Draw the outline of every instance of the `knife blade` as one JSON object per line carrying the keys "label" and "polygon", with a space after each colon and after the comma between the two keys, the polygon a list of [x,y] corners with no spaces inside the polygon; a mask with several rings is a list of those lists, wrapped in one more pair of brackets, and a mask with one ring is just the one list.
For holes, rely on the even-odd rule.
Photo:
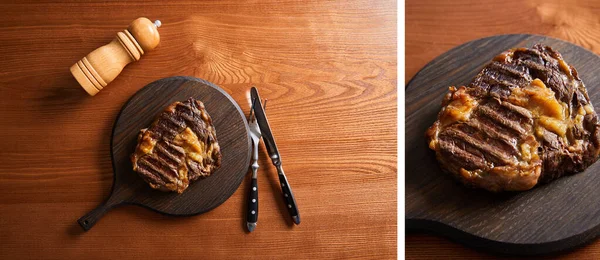
{"label": "knife blade", "polygon": [[295,224],[300,224],[300,214],[291,188],[282,167],[281,158],[273,135],[264,110],[258,91],[255,87],[251,87],[251,99],[257,102],[254,106],[254,113],[260,129],[261,130],[261,134],[269,155],[273,164],[277,170],[280,183],[285,202],[289,213]]}

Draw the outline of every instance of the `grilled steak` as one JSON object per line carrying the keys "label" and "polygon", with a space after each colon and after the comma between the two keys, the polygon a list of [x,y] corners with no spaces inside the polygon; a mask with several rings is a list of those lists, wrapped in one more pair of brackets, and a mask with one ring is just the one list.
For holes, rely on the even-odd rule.
{"label": "grilled steak", "polygon": [[133,168],[152,188],[167,191],[174,191],[181,193],[188,187],[189,183],[201,177],[208,176],[220,166],[221,160],[221,154],[214,127],[211,119],[201,102],[191,98],[186,101],[173,103],[161,113],[157,117],[150,127],[140,131],[137,147],[131,157]]}
{"label": "grilled steak", "polygon": [[574,68],[566,63],[558,52],[547,46],[537,45],[530,49],[522,48],[509,50],[495,57],[471,82],[468,86],[450,87],[450,92],[445,96],[438,118],[426,133],[430,148],[434,150],[441,167],[467,185],[493,191],[509,190],[514,191],[529,190],[537,184],[551,181],[562,176],[582,171],[597,160],[600,149],[600,138],[598,117],[591,103],[584,85]]}

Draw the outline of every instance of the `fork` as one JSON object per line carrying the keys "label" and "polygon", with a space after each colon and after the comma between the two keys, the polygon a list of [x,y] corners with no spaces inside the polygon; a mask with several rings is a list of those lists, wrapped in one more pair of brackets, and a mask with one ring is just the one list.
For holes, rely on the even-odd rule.
{"label": "fork", "polygon": [[[252,232],[256,228],[258,216],[258,198],[257,175],[257,171],[259,167],[258,162],[258,147],[261,137],[261,132],[257,122],[256,118],[253,113],[254,111],[254,105],[255,103],[253,99],[248,122],[250,133],[251,138],[253,143],[253,154],[251,167],[252,169],[252,178],[247,210],[247,227],[249,232]],[[264,102],[264,108],[266,108],[266,99]]]}

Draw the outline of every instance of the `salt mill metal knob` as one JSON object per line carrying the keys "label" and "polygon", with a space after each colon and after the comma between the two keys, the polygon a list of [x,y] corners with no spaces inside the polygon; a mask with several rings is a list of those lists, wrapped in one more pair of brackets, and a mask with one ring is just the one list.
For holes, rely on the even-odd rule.
{"label": "salt mill metal knob", "polygon": [[69,68],[72,74],[82,87],[89,95],[93,96],[105,87],[117,77],[125,66],[131,62],[139,60],[144,53],[152,50],[159,44],[160,38],[157,28],[161,26],[161,22],[157,20],[153,23],[147,18],[142,17],[133,21],[126,30],[117,33],[117,36],[110,43],[99,48],[93,51]]}

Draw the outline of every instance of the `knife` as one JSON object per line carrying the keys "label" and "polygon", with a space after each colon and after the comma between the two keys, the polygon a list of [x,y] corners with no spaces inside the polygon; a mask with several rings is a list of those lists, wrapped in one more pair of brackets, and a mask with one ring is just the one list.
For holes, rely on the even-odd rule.
{"label": "knife", "polygon": [[254,113],[258,123],[265,146],[274,166],[276,167],[285,203],[289,213],[295,224],[300,224],[300,214],[291,188],[282,167],[281,158],[278,150],[271,130],[257,89],[254,87],[251,88],[251,99],[258,103],[254,105]]}

